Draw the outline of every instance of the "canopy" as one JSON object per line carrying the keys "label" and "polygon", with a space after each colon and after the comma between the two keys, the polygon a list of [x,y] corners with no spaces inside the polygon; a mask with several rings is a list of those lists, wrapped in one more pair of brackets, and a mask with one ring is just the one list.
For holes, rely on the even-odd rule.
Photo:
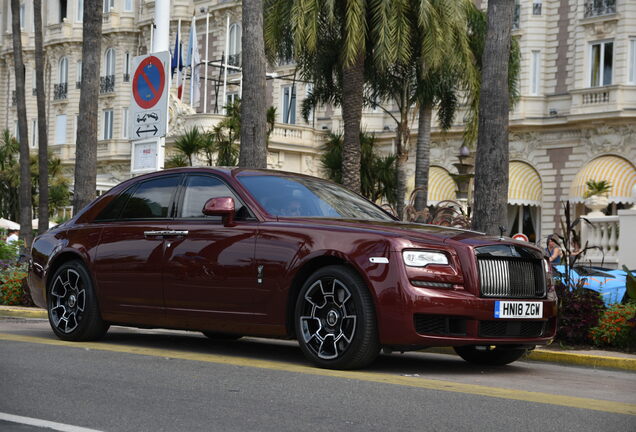
{"label": "canopy", "polygon": [[19,230],[21,226],[17,223],[10,220],[4,218],[0,218],[0,228],[8,230]]}
{"label": "canopy", "polygon": [[533,167],[526,163],[518,161],[512,161],[509,165],[509,176],[508,199],[508,204],[534,206],[541,206],[542,200],[542,184],[538,173]]}
{"label": "canopy", "polygon": [[629,204],[634,202],[632,195],[632,190],[636,184],[636,168],[627,160],[617,156],[608,156],[610,155],[596,158],[586,164],[576,175],[570,187],[569,196],[570,201],[576,203],[580,203],[584,202],[587,189],[586,183],[590,180],[599,181],[605,180],[611,184],[611,189],[608,196],[610,202],[623,203]]}

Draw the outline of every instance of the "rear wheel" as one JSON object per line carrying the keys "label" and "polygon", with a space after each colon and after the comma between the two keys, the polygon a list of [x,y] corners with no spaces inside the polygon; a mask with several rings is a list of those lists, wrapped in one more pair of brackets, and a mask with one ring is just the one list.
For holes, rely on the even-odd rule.
{"label": "rear wheel", "polygon": [[108,324],[103,321],[100,314],[91,278],[88,272],[80,261],[71,261],[64,264],[57,269],[50,280],[47,299],[49,321],[53,331],[61,339],[75,341],[95,340],[102,337],[108,329]]}
{"label": "rear wheel", "polygon": [[498,347],[492,348],[488,347],[464,346],[459,347],[453,347],[456,353],[467,362],[480,365],[499,366],[505,365],[513,362],[521,358],[528,350],[525,348],[514,348]]}
{"label": "rear wheel", "polygon": [[370,293],[361,278],[353,271],[346,266],[334,265],[317,270],[303,285],[296,303],[295,314],[295,322],[296,332],[300,347],[307,358],[320,367],[338,369],[352,369],[364,367],[372,362],[377,357],[380,348],[378,340],[375,311]]}

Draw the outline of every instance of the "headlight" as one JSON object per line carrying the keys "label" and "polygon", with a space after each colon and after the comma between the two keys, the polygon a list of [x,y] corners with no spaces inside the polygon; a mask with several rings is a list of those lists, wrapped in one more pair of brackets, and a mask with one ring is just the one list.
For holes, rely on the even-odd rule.
{"label": "headlight", "polygon": [[408,250],[403,252],[403,258],[405,265],[409,266],[418,267],[424,267],[430,264],[441,265],[448,265],[448,258],[443,252],[421,251]]}

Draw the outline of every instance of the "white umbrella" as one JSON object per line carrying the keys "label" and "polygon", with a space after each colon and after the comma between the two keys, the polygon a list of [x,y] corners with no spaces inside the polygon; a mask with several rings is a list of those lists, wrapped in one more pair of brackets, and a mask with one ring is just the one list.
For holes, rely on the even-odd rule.
{"label": "white umbrella", "polygon": [[[32,227],[33,229],[37,229],[38,228],[39,220],[38,218],[32,220]],[[51,228],[57,225],[55,222],[49,221],[48,224],[48,228]]]}
{"label": "white umbrella", "polygon": [[9,230],[19,230],[21,226],[17,223],[10,220],[4,218],[0,218],[0,228],[6,229]]}

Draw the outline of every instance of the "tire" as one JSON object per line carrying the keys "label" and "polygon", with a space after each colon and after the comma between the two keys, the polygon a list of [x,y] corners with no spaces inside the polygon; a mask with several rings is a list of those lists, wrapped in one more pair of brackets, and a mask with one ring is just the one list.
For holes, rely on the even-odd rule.
{"label": "tire", "polygon": [[359,275],[347,267],[340,265],[331,265],[318,270],[309,277],[302,287],[296,302],[295,311],[295,330],[300,347],[306,357],[318,367],[333,369],[355,369],[365,367],[374,361],[379,353],[380,347],[378,339],[375,310],[370,293]]}
{"label": "tire", "polygon": [[460,347],[454,347],[455,352],[464,360],[470,363],[479,365],[498,366],[506,365],[519,359],[529,351],[525,348],[514,348],[496,347],[493,349],[483,350],[479,350],[474,346],[462,346]]}
{"label": "tire", "polygon": [[110,326],[102,320],[97,301],[91,277],[85,267],[80,261],[74,260],[65,263],[57,269],[50,280],[47,290],[47,308],[50,326],[57,337],[63,340],[74,341],[82,341],[95,340],[104,336]]}
{"label": "tire", "polygon": [[228,341],[232,340],[236,340],[241,339],[242,335],[233,334],[217,332],[209,331],[202,331],[202,335],[203,334],[208,338],[212,340],[224,340]]}

